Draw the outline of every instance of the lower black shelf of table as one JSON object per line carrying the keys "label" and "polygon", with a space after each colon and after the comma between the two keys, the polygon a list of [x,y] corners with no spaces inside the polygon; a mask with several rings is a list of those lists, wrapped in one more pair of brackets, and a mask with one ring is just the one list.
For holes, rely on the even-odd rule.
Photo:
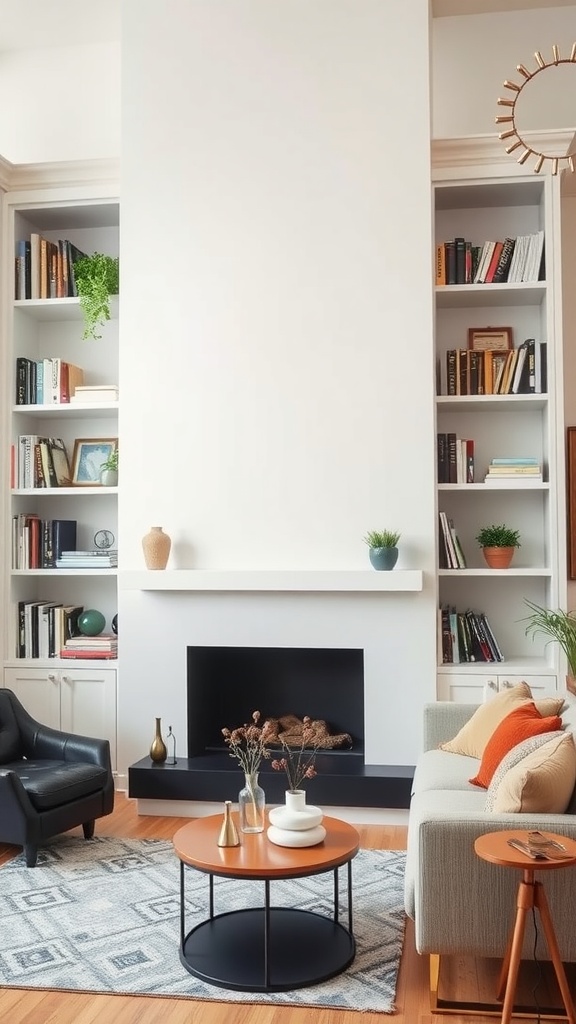
{"label": "lower black shelf of table", "polygon": [[180,954],[181,962],[191,974],[210,984],[227,989],[258,992],[286,991],[320,983],[339,974],[351,964],[355,955],[355,937],[340,923],[310,911],[285,908],[271,908],[269,928],[269,984],[266,983],[265,948],[265,908],[256,908],[231,912],[216,916],[198,925],[186,936]]}

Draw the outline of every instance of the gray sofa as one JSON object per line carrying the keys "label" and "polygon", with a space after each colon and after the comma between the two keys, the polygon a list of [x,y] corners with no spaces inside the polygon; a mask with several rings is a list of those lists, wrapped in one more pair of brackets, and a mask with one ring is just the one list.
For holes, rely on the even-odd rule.
{"label": "gray sofa", "polygon": [[[514,917],[520,871],[489,864],[474,853],[474,840],[486,832],[509,829],[546,829],[576,840],[576,789],[566,814],[497,814],[485,811],[486,792],[468,783],[480,764],[477,759],[439,750],[439,744],[453,738],[476,709],[476,705],[440,702],[424,706],[424,751],[416,767],[410,808],[405,886],[405,911],[415,924],[415,942],[418,953],[472,955],[486,957],[502,957]],[[564,962],[576,962],[576,866],[547,873],[544,884]],[[576,732],[576,701],[569,693],[561,713],[563,728]],[[533,925],[530,919],[527,923],[523,957],[532,958],[534,941]],[[538,956],[549,959],[540,921]]]}

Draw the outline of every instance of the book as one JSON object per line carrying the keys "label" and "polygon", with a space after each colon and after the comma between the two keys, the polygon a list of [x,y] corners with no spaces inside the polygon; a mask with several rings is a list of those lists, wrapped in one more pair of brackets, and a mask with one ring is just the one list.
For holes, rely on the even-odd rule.
{"label": "book", "polygon": [[74,392],[70,397],[70,402],[75,403],[88,402],[92,403],[118,401],[119,395],[118,385],[110,385],[84,385],[76,386]]}
{"label": "book", "polygon": [[484,283],[493,283],[494,276],[499,262],[500,256],[503,250],[504,242],[502,241],[496,241],[492,253],[489,265],[484,278]]}
{"label": "book", "polygon": [[442,286],[446,284],[446,269],[445,248],[443,243],[436,245],[436,281],[435,279],[436,286]]}
{"label": "book", "polygon": [[43,538],[41,550],[42,568],[56,568],[56,560],[60,558],[63,548],[70,548],[76,544],[77,520],[54,519],[52,520],[45,520],[42,533]]}
{"label": "book", "polygon": [[506,237],[503,244],[498,263],[491,283],[505,283],[508,278],[508,273],[514,250],[516,238]]}
{"label": "book", "polygon": [[81,367],[63,360],[61,366],[59,389],[59,400],[61,404],[67,404],[75,393],[76,387],[83,384],[84,378],[84,371]]}
{"label": "book", "polygon": [[71,469],[65,444],[62,438],[49,438],[47,441],[54,470],[56,482],[56,486],[62,487],[71,485]]}
{"label": "book", "polygon": [[454,241],[456,269],[456,284],[466,284],[466,241],[464,237],[455,237]]}
{"label": "book", "polygon": [[61,648],[59,654],[60,658],[73,659],[78,659],[109,660],[117,658],[117,651],[103,651],[84,648],[71,649],[67,648]]}
{"label": "book", "polygon": [[444,243],[445,249],[446,273],[446,285],[453,285],[457,283],[456,274],[456,255],[455,244],[453,240],[449,240]]}

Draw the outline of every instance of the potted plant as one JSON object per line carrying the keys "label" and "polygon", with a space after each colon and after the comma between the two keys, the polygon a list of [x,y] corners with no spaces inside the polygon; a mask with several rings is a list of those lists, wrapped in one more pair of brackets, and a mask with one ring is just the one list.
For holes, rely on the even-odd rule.
{"label": "potted plant", "polygon": [[82,256],[73,263],[74,280],[84,318],[84,328],[83,339],[98,339],[102,336],[96,332],[96,328],[110,319],[110,297],[119,293],[119,258],[95,252],[91,255]]}
{"label": "potted plant", "polygon": [[519,531],[504,525],[493,525],[482,528],[478,534],[476,539],[482,549],[486,563],[490,568],[503,569],[508,568],[511,563],[515,549],[520,546]]}
{"label": "potted plant", "polygon": [[548,609],[538,605],[526,599],[525,603],[531,610],[532,614],[523,620],[526,624],[525,635],[535,637],[540,634],[547,636],[546,647],[549,643],[557,642],[566,657],[568,670],[567,682],[567,688],[571,693],[576,694],[576,613],[569,611]]}
{"label": "potted plant", "polygon": [[100,474],[100,481],[103,486],[116,486],[118,483],[118,446],[111,451],[105,462],[101,463]]}
{"label": "potted plant", "polygon": [[369,556],[372,566],[378,570],[390,570],[394,568],[398,558],[398,542],[401,536],[400,532],[387,530],[378,531],[374,530],[368,532],[364,538],[364,542],[369,546]]}

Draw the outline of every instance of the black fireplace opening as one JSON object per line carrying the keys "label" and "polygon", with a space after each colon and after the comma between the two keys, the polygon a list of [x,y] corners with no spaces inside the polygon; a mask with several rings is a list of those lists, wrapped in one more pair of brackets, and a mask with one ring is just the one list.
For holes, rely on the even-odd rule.
{"label": "black fireplace opening", "polygon": [[253,711],[261,711],[260,725],[267,718],[278,718],[290,714],[326,721],[329,734],[349,733],[352,738],[351,746],[320,752],[317,756],[323,760],[350,756],[364,760],[364,653],[362,649],[231,647],[188,646],[187,651],[187,733],[189,758],[222,751],[229,756],[222,734],[223,727],[233,729],[251,721]]}
{"label": "black fireplace opening", "polygon": [[[231,756],[222,736],[222,728],[232,729],[250,722],[253,711],[260,711],[262,718],[280,718],[288,714],[326,721],[330,734],[350,733],[353,745],[315,753],[316,776],[306,783],[308,802],[326,806],[408,808],[414,767],[365,763],[365,738],[364,651],[360,649],[187,646],[187,722],[188,756],[158,764],[146,756],[129,768],[129,795],[136,798],[166,800],[236,801],[244,780],[237,759]],[[260,776],[268,804],[282,803],[287,785],[286,772],[273,770],[269,760],[261,761]]]}

